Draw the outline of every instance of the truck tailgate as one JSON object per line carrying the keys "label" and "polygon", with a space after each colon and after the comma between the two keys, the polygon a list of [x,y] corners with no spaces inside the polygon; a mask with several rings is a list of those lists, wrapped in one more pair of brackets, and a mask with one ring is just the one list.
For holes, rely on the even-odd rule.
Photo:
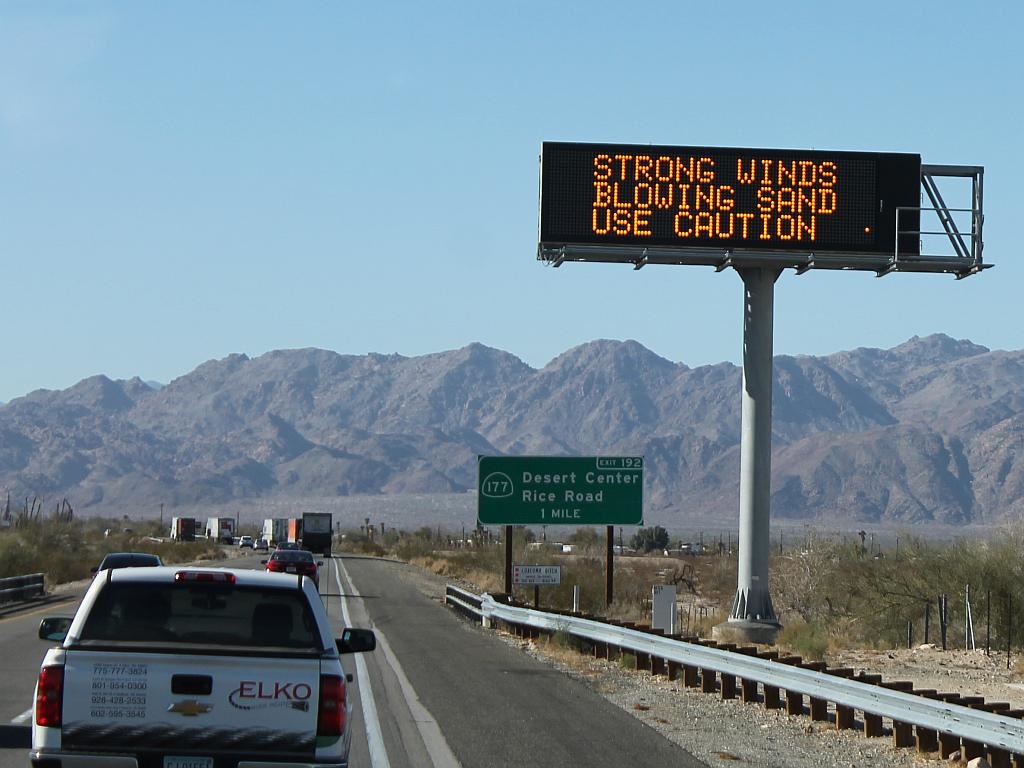
{"label": "truck tailgate", "polygon": [[321,661],[316,657],[275,656],[271,657],[152,653],[133,653],[122,656],[108,652],[69,649],[65,659],[65,692],[61,737],[63,749],[118,752],[152,752],[202,754],[204,750],[254,752],[295,757],[312,756],[315,749]]}

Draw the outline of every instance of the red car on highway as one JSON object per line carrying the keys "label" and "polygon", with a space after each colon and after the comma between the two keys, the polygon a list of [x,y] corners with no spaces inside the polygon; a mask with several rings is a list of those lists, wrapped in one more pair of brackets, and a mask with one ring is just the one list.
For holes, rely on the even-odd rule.
{"label": "red car on highway", "polygon": [[316,586],[319,587],[318,569],[324,562],[315,560],[311,552],[304,550],[276,549],[267,560],[260,561],[266,565],[267,572],[291,573],[309,576]]}

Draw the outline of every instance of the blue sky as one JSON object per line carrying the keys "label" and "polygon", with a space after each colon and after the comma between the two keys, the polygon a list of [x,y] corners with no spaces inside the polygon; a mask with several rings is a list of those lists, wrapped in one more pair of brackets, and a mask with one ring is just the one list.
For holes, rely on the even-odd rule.
{"label": "blue sky", "polygon": [[741,358],[742,283],[735,273],[697,267],[567,264],[553,270],[536,261],[538,154],[544,140],[915,152],[927,163],[985,166],[985,259],[996,267],[961,282],[948,276],[786,271],[776,285],[775,353],[820,355],[858,347],[892,347],[914,336],[941,332],[998,349],[1024,349],[1019,295],[1024,275],[1013,229],[1020,221],[1024,103],[1021,3],[824,3],[538,2],[2,2],[0,12],[0,278],[6,322],[0,336],[0,402],[39,388],[63,389],[90,375],[169,381],[211,358],[315,346],[346,354],[393,353],[412,356],[455,349],[475,341],[513,353],[535,368],[593,338],[634,339],[667,359],[694,366]]}

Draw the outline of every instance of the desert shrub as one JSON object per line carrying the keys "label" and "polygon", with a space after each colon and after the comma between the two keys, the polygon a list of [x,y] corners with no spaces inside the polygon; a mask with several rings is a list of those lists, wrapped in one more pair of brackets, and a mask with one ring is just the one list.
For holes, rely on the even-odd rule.
{"label": "desert shrub", "polygon": [[593,643],[587,639],[574,636],[565,630],[557,630],[546,637],[545,644],[551,647],[574,652],[578,654],[589,655],[593,654]]}
{"label": "desert shrub", "polygon": [[777,643],[781,647],[790,649],[793,653],[807,659],[816,660],[821,660],[830,649],[830,640],[827,632],[820,624],[809,624],[797,620],[785,626],[778,636]]}
{"label": "desert shrub", "polygon": [[693,618],[690,627],[690,633],[702,637],[710,637],[714,626],[726,621],[729,617],[728,611],[720,609],[709,613],[702,616]]}
{"label": "desert shrub", "polygon": [[382,557],[387,554],[387,550],[380,544],[372,540],[366,540],[357,544],[356,551],[363,554],[375,557]]}
{"label": "desert shrub", "polygon": [[183,563],[224,558],[225,554],[221,546],[203,539],[192,542],[161,541],[150,534],[154,528],[163,531],[163,526],[156,520],[154,525],[133,524],[130,530],[125,530],[123,523],[94,518],[68,521],[39,520],[25,522],[15,528],[0,531],[0,578],[39,572],[44,572],[47,584],[52,585],[91,578],[91,568],[97,565],[105,554],[116,551],[136,551],[157,554],[167,564]]}
{"label": "desert shrub", "polygon": [[393,552],[397,558],[407,562],[410,562],[418,558],[423,558],[432,554],[436,549],[435,544],[429,540],[419,535],[414,535],[410,536],[402,536],[394,543]]}
{"label": "desert shrub", "polygon": [[1024,658],[1018,658],[1013,663],[1012,670],[1013,674],[1018,677],[1024,678]]}

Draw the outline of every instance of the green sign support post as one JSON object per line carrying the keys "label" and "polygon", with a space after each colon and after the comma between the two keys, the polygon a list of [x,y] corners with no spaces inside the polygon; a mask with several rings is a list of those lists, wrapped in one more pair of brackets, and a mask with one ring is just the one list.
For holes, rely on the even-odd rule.
{"label": "green sign support post", "polygon": [[613,595],[613,531],[615,525],[643,525],[643,457],[480,456],[478,466],[478,524],[505,526],[506,548],[506,593],[512,594],[512,528],[516,525],[545,525],[606,526],[608,540],[606,601],[610,605]]}

